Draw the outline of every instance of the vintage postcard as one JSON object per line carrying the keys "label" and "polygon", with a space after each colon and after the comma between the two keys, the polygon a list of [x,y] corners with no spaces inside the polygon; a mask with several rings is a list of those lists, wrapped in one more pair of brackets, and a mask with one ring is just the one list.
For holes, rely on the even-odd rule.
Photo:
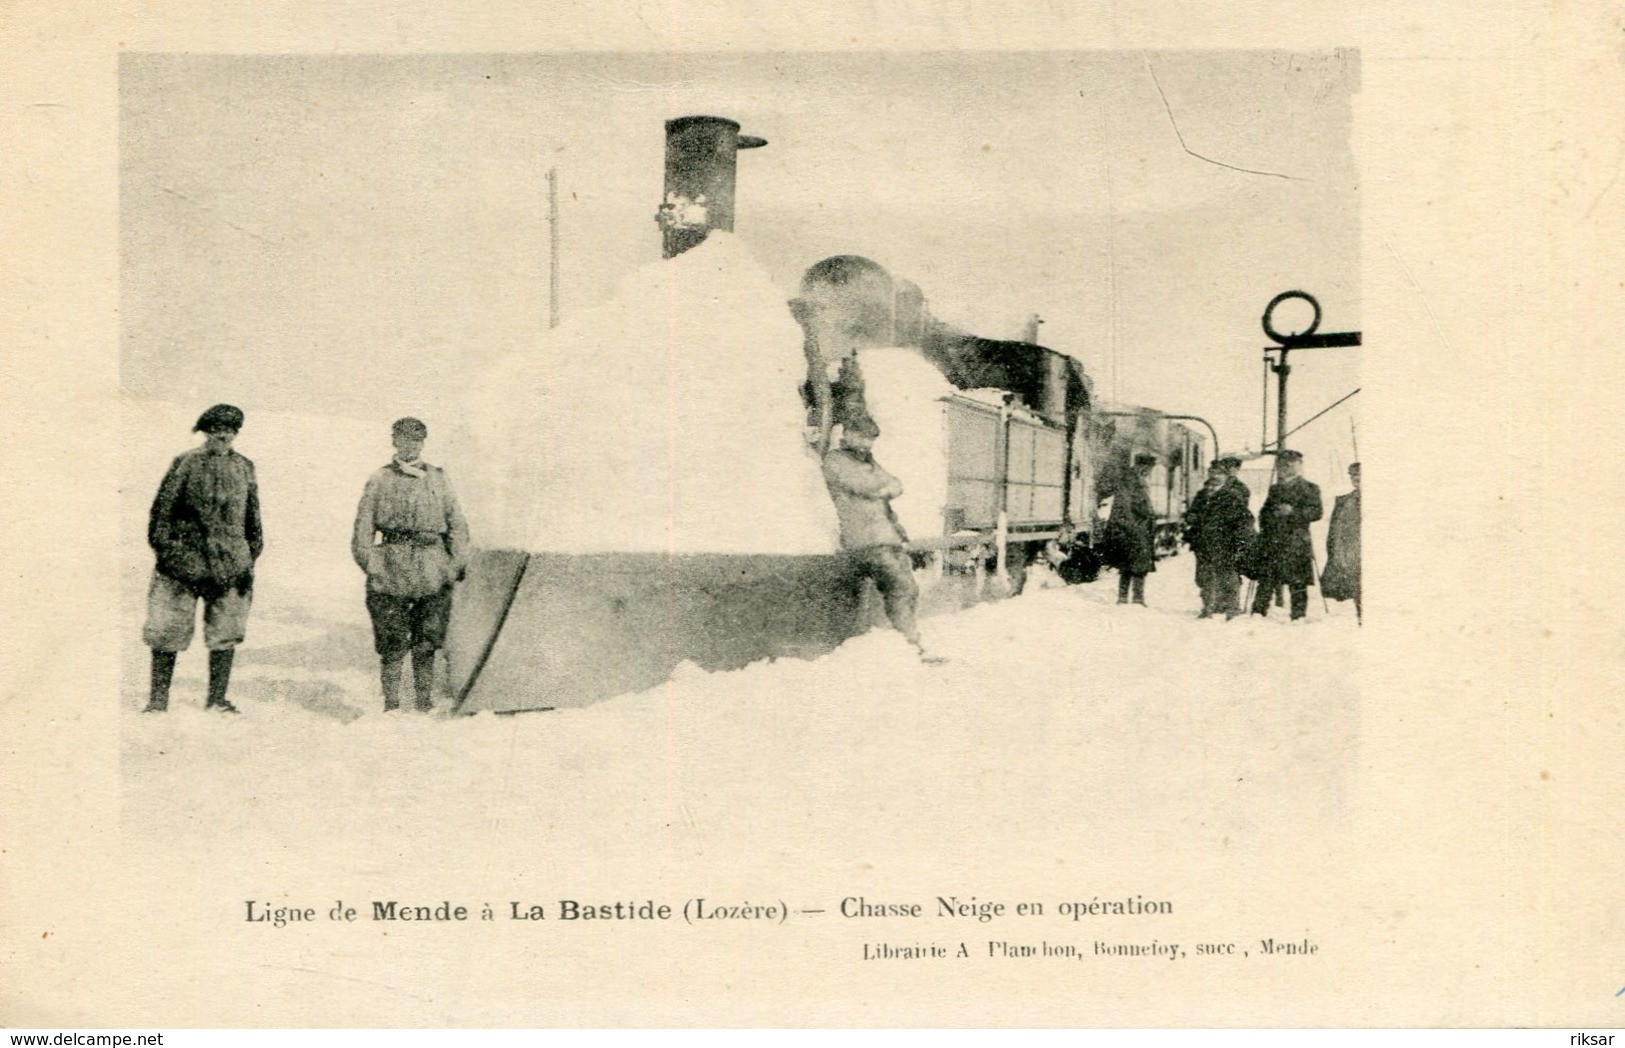
{"label": "vintage postcard", "polygon": [[17,10],[4,98],[13,132],[8,365],[18,569],[5,585],[20,658],[8,668],[3,1020],[9,1026],[1619,1026],[1625,990],[1607,755],[1619,737],[1613,571],[1572,562],[1609,495],[1570,519],[1569,491],[1609,489],[1566,433],[1615,378],[1572,375],[1619,295],[1603,252],[1619,225],[1618,14],[1503,4],[1481,15],[1320,8],[1218,26],[1160,14],[895,10],[755,15],[725,4],[684,12],[316,15]]}

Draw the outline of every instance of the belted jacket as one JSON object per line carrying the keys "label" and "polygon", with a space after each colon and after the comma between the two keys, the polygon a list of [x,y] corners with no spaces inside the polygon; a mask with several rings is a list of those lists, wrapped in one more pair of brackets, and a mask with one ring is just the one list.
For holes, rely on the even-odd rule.
{"label": "belted jacket", "polygon": [[370,592],[409,598],[430,596],[458,580],[465,566],[469,539],[469,528],[444,470],[423,462],[405,463],[394,460],[369,477],[359,504],[352,539],[352,554],[357,564],[366,572]]}

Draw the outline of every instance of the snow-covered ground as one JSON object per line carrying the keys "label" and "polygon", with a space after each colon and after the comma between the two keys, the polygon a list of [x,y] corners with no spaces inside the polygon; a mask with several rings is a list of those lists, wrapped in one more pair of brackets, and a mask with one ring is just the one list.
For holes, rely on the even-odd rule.
{"label": "snow-covered ground", "polygon": [[478,854],[492,839],[563,840],[626,868],[704,852],[709,838],[778,840],[788,824],[811,863],[885,847],[899,829],[1022,846],[1110,831],[1116,840],[1172,833],[1217,841],[1342,823],[1359,732],[1355,623],[1350,605],[1314,606],[1307,624],[1272,618],[1197,621],[1189,555],[1165,562],[1148,581],[1148,608],[1115,606],[1115,577],[1072,588],[1041,572],[1022,596],[926,620],[926,641],[952,658],[946,666],[923,667],[891,630],[872,630],[817,661],[782,660],[711,675],[686,664],[663,686],[575,711],[462,717],[383,714],[362,616],[261,601],[232,686],[241,717],[209,716],[200,708],[205,660],[197,649],[182,656],[169,715],[140,714],[146,654],[136,643],[128,652],[123,757],[126,831],[185,850],[308,848],[331,857],[391,855],[402,839],[432,838],[439,856]]}

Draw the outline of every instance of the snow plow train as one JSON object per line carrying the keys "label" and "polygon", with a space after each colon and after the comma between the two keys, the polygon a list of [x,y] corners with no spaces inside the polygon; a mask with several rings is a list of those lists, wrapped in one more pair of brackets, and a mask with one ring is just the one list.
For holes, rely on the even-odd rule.
{"label": "snow plow train", "polygon": [[[722,118],[693,117],[667,122],[666,194],[657,215],[667,258],[618,292],[625,300],[561,323],[540,351],[492,375],[478,417],[493,420],[476,456],[512,465],[475,483],[470,506],[484,504],[503,527],[480,529],[447,634],[448,684],[459,710],[506,712],[576,707],[661,685],[683,661],[710,671],[736,669],[762,658],[821,655],[867,629],[879,614],[878,599],[835,547],[832,511],[809,440],[818,406],[797,384],[807,373],[809,329],[732,238],[733,173],[739,149],[765,145]],[[883,431],[875,455],[905,482],[897,511],[907,525],[927,615],[1022,591],[1028,568],[1043,559],[1071,584],[1097,578],[1104,505],[1138,454],[1157,458],[1149,481],[1162,552],[1171,552],[1211,451],[1200,433],[1156,410],[1099,404],[1081,362],[1037,343],[1034,324],[1024,340],[993,340],[966,334],[932,316],[918,287],[897,280],[861,363],[860,394]],[[727,362],[725,372],[703,366],[706,358]],[[656,321],[639,330],[640,311]]]}

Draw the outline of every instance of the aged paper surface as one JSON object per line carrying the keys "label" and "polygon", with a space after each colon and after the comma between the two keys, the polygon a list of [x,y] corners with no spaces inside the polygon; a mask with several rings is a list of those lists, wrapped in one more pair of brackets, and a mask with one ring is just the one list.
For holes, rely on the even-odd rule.
{"label": "aged paper surface", "polygon": [[[0,805],[0,1020],[11,1026],[1009,1025],[1620,1025],[1625,951],[1617,889],[1619,571],[1610,536],[1617,375],[1604,341],[1619,328],[1625,23],[1598,4],[1285,5],[1251,14],[1163,5],[1048,6],[1014,17],[989,5],[855,5],[766,13],[739,4],[528,7],[217,5],[8,5],[3,26],[5,415],[8,440],[4,801]],[[229,274],[187,254],[234,220],[222,196],[193,209],[184,186],[139,183],[175,155],[229,182],[262,138],[333,127],[322,91],[361,112],[369,94],[425,87],[412,112],[448,177],[492,180],[487,200],[514,205],[448,87],[484,54],[495,77],[556,76],[606,92],[646,92],[666,62],[756,113],[818,112],[820,75],[842,90],[900,80],[963,91],[965,117],[1002,109],[1012,185],[1061,129],[1032,88],[1075,66],[1081,98],[1157,68],[1169,115],[1247,88],[1222,76],[1278,57],[1358,67],[1322,82],[1350,108],[1326,147],[1350,159],[1358,183],[1326,203],[1356,215],[1357,242],[1295,223],[1278,229],[1279,249],[1335,283],[1358,251],[1357,275],[1325,324],[1361,328],[1359,440],[1374,490],[1366,541],[1372,600],[1329,705],[1279,706],[1267,658],[1208,694],[1177,671],[1181,650],[1146,650],[1143,679],[1167,682],[1160,702],[1129,709],[1101,699],[1133,682],[1091,676],[1060,629],[1033,646],[1056,657],[1003,688],[977,662],[1015,637],[978,634],[974,617],[935,627],[959,646],[958,680],[803,668],[716,676],[712,712],[645,702],[623,711],[474,718],[474,742],[443,747],[450,723],[344,719],[375,667],[246,673],[242,719],[200,728],[195,707],[155,726],[140,717],[144,511],[167,457],[186,448],[191,411],[233,397],[253,404],[240,446],[268,471],[254,419],[301,413],[338,420],[283,457],[285,507],[326,494],[298,486],[336,456],[373,468],[388,455],[387,422],[415,404],[364,395],[369,384],[424,383],[421,373],[322,357],[335,332],[310,329],[294,374],[255,356],[246,393],[188,384],[187,355],[163,339],[252,340],[233,319],[319,316],[344,242],[403,245],[376,290],[411,284],[449,311],[446,332],[546,307],[480,287],[536,284],[476,252],[441,288],[416,236],[463,221],[500,228],[508,213],[304,217],[278,235],[237,221],[273,266],[304,244],[300,297],[273,304],[243,285],[243,312],[177,317],[162,310]],[[912,209],[942,261],[926,291],[972,279],[981,239],[1013,238],[1050,251],[1041,222],[1002,224],[988,212],[1042,213],[945,164],[921,202],[905,143],[939,131],[879,89],[865,110],[822,114],[826,134],[858,121],[887,128],[900,145],[885,167],[807,171],[806,200],[757,201],[787,228]],[[1118,233],[1129,266],[1169,265],[1168,297],[1226,294],[1237,275],[1193,272]],[[1119,167],[1112,187],[1140,217],[1201,203]],[[626,140],[629,171],[651,157],[647,128],[593,124],[591,103],[561,87],[573,128]],[[612,238],[568,257],[605,287],[647,256]],[[635,196],[656,176],[619,181],[600,141],[589,188]],[[376,904],[468,910],[468,920],[377,921]],[[1234,121],[1186,151],[1251,141],[1246,112],[1206,106]],[[201,645],[184,654],[175,705],[198,705]],[[358,575],[304,595],[312,605],[360,605]],[[308,742],[257,716],[276,705],[311,713]],[[805,262],[852,248],[849,234],[806,233]],[[1104,323],[1126,342],[1156,305],[1149,297]],[[334,170],[363,170],[366,147],[334,131]],[[846,916],[856,901],[922,907],[921,918]],[[285,178],[322,178],[323,156],[294,151]],[[1055,262],[1060,281],[1101,262],[1094,246]],[[1058,212],[1103,187],[1054,179]],[[166,196],[198,227],[164,224],[151,200]],[[267,634],[293,644],[299,623],[265,614]],[[570,921],[566,899],[624,916]],[[972,54],[1006,79],[961,80]],[[923,959],[870,959],[881,947],[923,947]],[[697,899],[737,917],[684,920]],[[1095,943],[1143,945],[1145,956],[1101,955]],[[175,68],[204,94],[165,94]],[[188,287],[153,285],[152,272],[187,272]],[[1323,643],[1307,633],[1281,632],[1283,650]],[[1137,393],[1129,357],[1117,356],[1124,396]],[[308,907],[310,923],[253,918]],[[278,598],[267,561],[259,615]],[[1263,956],[1263,941],[1315,948]],[[380,767],[375,746],[415,763]]]}

